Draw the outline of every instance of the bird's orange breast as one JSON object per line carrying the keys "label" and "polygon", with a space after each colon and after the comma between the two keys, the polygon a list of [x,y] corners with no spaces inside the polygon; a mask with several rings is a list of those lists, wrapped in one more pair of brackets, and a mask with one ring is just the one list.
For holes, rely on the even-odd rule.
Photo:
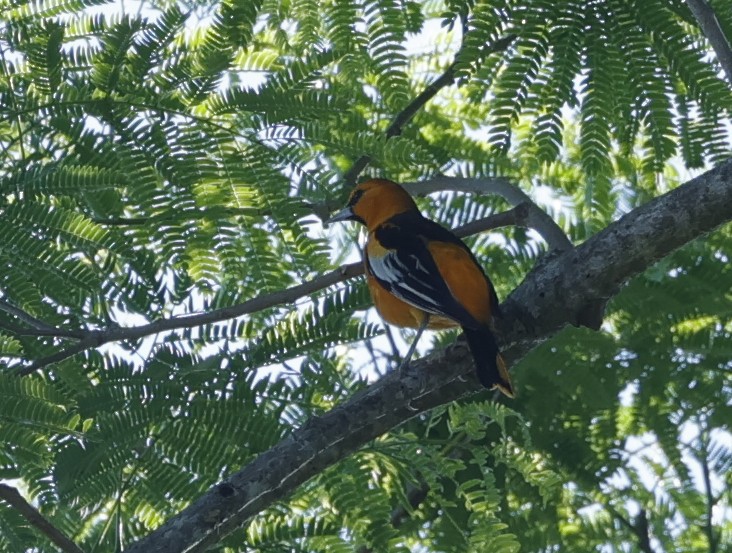
{"label": "bird's orange breast", "polygon": [[[367,282],[373,302],[380,316],[388,323],[397,326],[411,328],[418,328],[428,313],[408,303],[393,295],[380,284],[370,272],[368,264],[364,263],[366,272]],[[456,327],[457,323],[450,319],[436,315],[430,313],[430,320],[427,328],[437,330]]]}

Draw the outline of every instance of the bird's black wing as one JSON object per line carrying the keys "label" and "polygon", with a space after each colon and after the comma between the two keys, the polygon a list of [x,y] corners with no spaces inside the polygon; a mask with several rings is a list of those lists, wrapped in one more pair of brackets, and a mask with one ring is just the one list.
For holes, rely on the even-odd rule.
{"label": "bird's black wing", "polygon": [[418,213],[405,213],[391,219],[375,229],[373,237],[378,243],[367,249],[367,261],[370,272],[383,287],[402,300],[427,312],[452,319],[462,326],[473,327],[479,324],[474,318],[453,296],[443,278],[427,246],[428,241],[442,238],[446,236],[435,229],[433,225],[451,237],[451,242],[455,240],[463,244],[447,230],[424,218]]}

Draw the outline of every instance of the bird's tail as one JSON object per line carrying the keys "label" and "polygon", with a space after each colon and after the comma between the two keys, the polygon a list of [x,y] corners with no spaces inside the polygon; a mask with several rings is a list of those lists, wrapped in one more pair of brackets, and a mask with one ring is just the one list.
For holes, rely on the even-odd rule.
{"label": "bird's tail", "polygon": [[486,325],[475,329],[463,328],[471,352],[475,361],[478,380],[487,388],[497,388],[507,396],[513,398],[515,394],[505,362],[499,351],[494,335]]}

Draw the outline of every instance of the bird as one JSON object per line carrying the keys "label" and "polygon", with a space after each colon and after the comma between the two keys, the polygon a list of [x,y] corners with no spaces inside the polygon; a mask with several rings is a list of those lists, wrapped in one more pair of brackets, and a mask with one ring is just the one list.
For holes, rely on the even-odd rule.
{"label": "bird", "polygon": [[368,234],[364,250],[364,265],[368,288],[378,313],[387,323],[397,326],[417,329],[417,334],[401,365],[406,366],[412,356],[418,340],[424,330],[461,327],[475,362],[477,376],[482,385],[491,389],[496,388],[508,397],[515,397],[515,392],[504,360],[501,355],[493,330],[494,317],[500,315],[498,298],[491,282],[466,244],[449,230],[422,215],[413,199],[403,187],[389,179],[371,178],[355,186],[345,207],[325,222],[355,221],[365,226]]}

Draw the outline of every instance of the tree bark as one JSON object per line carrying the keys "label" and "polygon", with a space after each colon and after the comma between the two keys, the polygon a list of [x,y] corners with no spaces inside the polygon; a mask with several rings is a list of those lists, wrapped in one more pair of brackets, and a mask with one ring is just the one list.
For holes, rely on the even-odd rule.
{"label": "tree bark", "polygon": [[[395,426],[420,413],[481,390],[474,376],[472,360],[464,342],[460,339],[450,347],[413,363],[403,372],[394,371],[323,416],[314,418],[242,469],[208,491],[183,511],[128,549],[129,553],[162,553],[203,551],[276,501],[282,500],[299,485]],[[617,292],[624,282],[683,245],[732,219],[732,161],[728,161],[662,196],[636,209],[577,247],[554,254],[539,262],[503,305],[504,316],[497,327],[508,359],[513,363],[568,324],[578,324],[589,306],[603,303]]]}

